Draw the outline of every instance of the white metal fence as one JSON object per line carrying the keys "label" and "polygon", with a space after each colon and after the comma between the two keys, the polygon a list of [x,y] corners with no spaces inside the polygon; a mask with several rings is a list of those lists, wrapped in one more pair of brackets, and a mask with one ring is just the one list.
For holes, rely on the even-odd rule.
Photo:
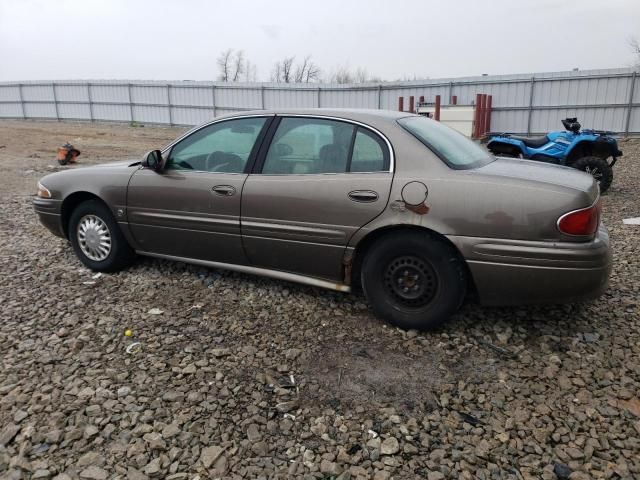
{"label": "white metal fence", "polygon": [[33,81],[0,83],[0,118],[107,121],[166,124],[171,125],[196,125],[217,116],[233,112],[252,109],[325,107],[330,108],[347,108],[398,109],[398,96],[424,96],[427,102],[433,102],[436,95],[440,95],[445,106],[452,96],[457,96],[458,104],[473,104],[477,92],[493,95],[491,130],[519,133],[539,133],[561,128],[560,119],[577,116],[584,127],[612,130],[626,134],[640,134],[640,75],[631,69],[599,70],[439,79],[410,82],[348,85],[320,84],[231,83],[184,81]]}

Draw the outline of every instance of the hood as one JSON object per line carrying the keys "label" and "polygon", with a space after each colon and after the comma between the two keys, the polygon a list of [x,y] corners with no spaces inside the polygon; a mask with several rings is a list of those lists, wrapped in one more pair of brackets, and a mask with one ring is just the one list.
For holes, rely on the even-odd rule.
{"label": "hood", "polygon": [[473,171],[479,174],[487,175],[501,179],[510,179],[525,182],[529,184],[541,184],[569,189],[587,193],[594,200],[599,195],[597,183],[592,176],[584,172],[568,167],[544,163],[537,161],[498,157],[495,161]]}
{"label": "hood", "polygon": [[110,168],[117,167],[131,167],[140,165],[141,161],[139,160],[131,159],[127,160],[112,162],[84,167],[81,168],[107,168],[112,167]]}

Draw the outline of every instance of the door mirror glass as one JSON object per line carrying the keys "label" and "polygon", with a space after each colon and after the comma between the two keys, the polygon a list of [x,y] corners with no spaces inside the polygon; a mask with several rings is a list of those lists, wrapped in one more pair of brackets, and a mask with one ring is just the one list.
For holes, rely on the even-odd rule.
{"label": "door mirror glass", "polygon": [[152,150],[146,154],[142,163],[143,167],[149,168],[159,173],[163,170],[163,161],[161,153],[159,150]]}

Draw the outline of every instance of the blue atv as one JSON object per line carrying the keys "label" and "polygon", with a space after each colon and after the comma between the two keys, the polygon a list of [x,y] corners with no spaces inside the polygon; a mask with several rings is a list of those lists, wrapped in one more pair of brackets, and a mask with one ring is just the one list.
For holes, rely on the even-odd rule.
{"label": "blue atv", "polygon": [[582,130],[576,118],[568,118],[562,121],[566,130],[551,132],[544,136],[536,137],[523,137],[505,133],[490,133],[487,147],[494,155],[521,158],[545,162],[572,167],[589,173],[598,181],[601,192],[605,192],[611,184],[613,179],[613,167],[618,157],[622,156],[613,132],[586,129]]}

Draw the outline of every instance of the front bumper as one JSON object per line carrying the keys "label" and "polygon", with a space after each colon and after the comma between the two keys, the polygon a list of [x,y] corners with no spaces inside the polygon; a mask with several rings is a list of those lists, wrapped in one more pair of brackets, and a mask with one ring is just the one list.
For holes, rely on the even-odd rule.
{"label": "front bumper", "polygon": [[61,211],[61,207],[62,201],[54,199],[45,199],[37,197],[33,199],[33,207],[38,216],[41,223],[55,235],[61,237],[66,238],[64,230],[62,226]]}
{"label": "front bumper", "polygon": [[480,302],[485,305],[511,305],[549,303],[566,303],[596,298],[606,290],[612,263],[607,230],[602,225],[593,241],[581,243],[559,242],[539,242],[463,237],[449,237],[462,253],[466,260],[475,284]]}

